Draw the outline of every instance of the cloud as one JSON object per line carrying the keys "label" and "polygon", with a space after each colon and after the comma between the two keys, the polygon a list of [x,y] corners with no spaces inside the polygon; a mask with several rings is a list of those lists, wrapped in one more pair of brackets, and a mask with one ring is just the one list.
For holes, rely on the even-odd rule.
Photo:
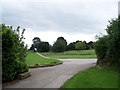
{"label": "cloud", "polygon": [[72,42],[76,42],[74,41],[79,40],[84,41],[84,40],[88,42],[92,40],[95,41],[95,34],[88,34],[90,35],[82,34],[77,33],[79,34],[70,34],[54,31],[45,31],[47,32],[41,31],[33,32],[33,31],[29,29],[27,30],[26,30],[24,35],[25,37],[25,43],[28,44],[29,48],[30,47],[32,43],[32,39],[36,36],[36,37],[40,37],[41,41],[46,41],[50,43],[52,46],[53,44],[57,39],[57,38],[62,36],[63,37],[66,39],[68,44]]}
{"label": "cloud", "polygon": [[[21,27],[26,28],[27,32],[26,37],[27,37],[30,39],[31,39],[39,33],[39,34],[43,32],[47,33],[48,34],[53,34],[54,38],[56,38],[55,36],[57,32],[61,33],[64,33],[64,37],[65,36],[68,38],[67,36],[72,35],[75,37],[80,35],[81,37],[81,34],[85,36],[98,34],[99,33],[105,33],[105,29],[108,22],[111,18],[115,18],[117,17],[118,9],[117,11],[118,0],[28,0],[3,0],[2,3],[2,22],[8,25],[11,25],[16,27],[19,26],[23,26]],[[29,38],[28,34],[28,32],[31,36],[33,32],[35,34]],[[52,37],[51,42],[55,41],[54,40]],[[52,31],[54,33],[49,33]],[[52,36],[50,35],[49,35],[50,37]],[[31,35],[30,33],[31,31]]]}

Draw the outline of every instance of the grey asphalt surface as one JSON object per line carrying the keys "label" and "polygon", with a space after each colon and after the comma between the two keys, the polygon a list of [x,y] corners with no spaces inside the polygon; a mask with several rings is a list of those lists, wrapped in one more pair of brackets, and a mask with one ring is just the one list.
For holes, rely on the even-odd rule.
{"label": "grey asphalt surface", "polygon": [[88,68],[96,65],[96,59],[59,59],[63,61],[63,64],[55,66],[50,67],[38,68],[30,69],[31,75],[31,76],[23,80],[21,80],[17,82],[7,86],[4,88],[59,88],[66,80],[70,78],[74,75],[80,71],[84,70]]}

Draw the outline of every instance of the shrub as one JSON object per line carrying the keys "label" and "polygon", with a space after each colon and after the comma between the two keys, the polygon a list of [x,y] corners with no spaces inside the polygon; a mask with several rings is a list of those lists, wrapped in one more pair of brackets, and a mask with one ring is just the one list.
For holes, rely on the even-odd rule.
{"label": "shrub", "polygon": [[[7,65],[2,67],[2,79],[3,83],[5,81],[10,81],[16,78],[17,72],[15,68],[15,65],[11,63],[12,64],[7,63],[5,64]],[[3,63],[5,63],[5,62],[1,62]],[[4,64],[2,64],[4,65],[6,65]],[[8,64],[9,64],[9,65],[8,66]]]}
{"label": "shrub", "polygon": [[26,63],[24,62],[22,62],[18,61],[16,66],[17,74],[20,74],[28,71],[28,67]]}
{"label": "shrub", "polygon": [[106,30],[108,35],[98,38],[98,39],[95,44],[95,49],[98,59],[97,64],[100,65],[104,65],[102,64],[113,66],[118,66],[116,67],[120,66],[117,64],[120,64],[120,57],[119,52],[120,54],[120,29],[119,31],[120,23],[120,18],[117,19],[109,21],[109,26],[108,24]]}
{"label": "shrub", "polygon": [[108,40],[108,36],[102,36],[104,37],[99,37],[99,40],[95,42],[97,43],[94,44],[94,46],[97,56],[98,60],[97,61],[97,65],[102,65],[103,63],[106,59],[104,58],[108,57],[106,55],[108,48],[106,40],[107,42]]}
{"label": "shrub", "polygon": [[27,71],[28,67],[27,69],[27,65],[25,65],[25,60],[27,48],[28,47],[24,46],[24,42],[22,40],[24,37],[23,38],[24,30],[22,32],[20,36],[19,32],[20,34],[19,29],[20,27],[17,28],[17,30],[12,30],[12,27],[5,26],[4,24],[0,25],[2,26],[2,79],[3,83],[5,81],[9,81],[15,79],[20,72],[22,72]]}
{"label": "shrub", "polygon": [[109,25],[108,25],[106,30],[109,36],[110,41],[109,42],[109,46],[107,47],[109,47],[108,51],[108,55],[109,63],[110,64],[117,66],[118,66],[118,62],[120,59],[120,54],[119,56],[120,48],[120,29],[119,31],[120,25],[120,21],[119,23],[120,18],[118,19],[117,19],[109,21]]}

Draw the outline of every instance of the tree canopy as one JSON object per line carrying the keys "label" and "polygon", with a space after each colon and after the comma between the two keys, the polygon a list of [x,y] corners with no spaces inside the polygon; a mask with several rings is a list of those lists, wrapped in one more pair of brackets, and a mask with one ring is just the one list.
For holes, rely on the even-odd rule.
{"label": "tree canopy", "polygon": [[71,44],[67,45],[67,50],[75,50],[75,46],[74,43],[69,43]]}
{"label": "tree canopy", "polygon": [[35,37],[32,41],[33,41],[33,43],[30,48],[30,50],[34,50],[35,52],[35,48],[36,48],[38,52],[48,52],[50,48],[50,46],[48,42],[45,42],[41,41],[39,37]]}
{"label": "tree canopy", "polygon": [[79,50],[83,50],[86,49],[86,45],[85,42],[80,41],[75,44],[75,49]]}
{"label": "tree canopy", "polygon": [[67,45],[67,41],[62,37],[58,37],[56,41],[53,45],[52,50],[54,52],[64,52],[66,49]]}

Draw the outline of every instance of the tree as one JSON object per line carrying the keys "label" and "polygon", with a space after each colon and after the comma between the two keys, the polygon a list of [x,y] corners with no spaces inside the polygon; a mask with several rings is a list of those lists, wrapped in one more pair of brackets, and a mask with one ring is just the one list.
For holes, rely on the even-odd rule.
{"label": "tree", "polygon": [[53,44],[52,51],[55,52],[64,52],[66,49],[67,45],[67,41],[62,37],[58,37],[56,42]]}
{"label": "tree", "polygon": [[33,47],[37,49],[38,50],[39,49],[39,45],[41,42],[40,38],[39,37],[35,37],[32,41],[33,41]]}
{"label": "tree", "polygon": [[93,46],[94,42],[93,41],[89,41],[91,42],[86,43],[86,49],[90,49],[88,50],[95,48]]}
{"label": "tree", "polygon": [[3,37],[2,42],[2,77],[3,75],[2,80],[3,82],[12,80],[18,77],[17,76],[17,75],[24,72],[28,71],[28,67],[26,63],[25,64],[25,60],[27,49],[27,48],[24,44],[23,39],[24,39],[23,35],[25,30],[24,28],[22,32],[20,35],[20,31],[19,28],[21,27],[17,27],[17,29],[15,30],[12,29],[12,27],[6,26],[4,24],[0,25],[2,26],[2,39]]}
{"label": "tree", "polygon": [[75,49],[78,50],[82,50],[86,48],[86,46],[84,42],[77,42],[75,45]]}
{"label": "tree", "polygon": [[74,43],[69,43],[71,44],[67,45],[67,50],[75,50],[75,46]]}
{"label": "tree", "polygon": [[29,50],[33,50],[34,52],[34,48],[33,44],[32,44]]}
{"label": "tree", "polygon": [[36,48],[38,52],[48,52],[50,48],[50,46],[48,42],[45,42],[41,41],[39,37],[35,37],[32,41],[33,41],[33,43],[30,48],[30,50],[34,50],[35,52],[35,48]]}
{"label": "tree", "polygon": [[33,43],[40,43],[41,41],[39,37],[35,37],[33,40]]}
{"label": "tree", "polygon": [[40,44],[39,42],[38,51],[41,52],[48,52],[50,48],[50,46],[48,42],[41,42]]}

